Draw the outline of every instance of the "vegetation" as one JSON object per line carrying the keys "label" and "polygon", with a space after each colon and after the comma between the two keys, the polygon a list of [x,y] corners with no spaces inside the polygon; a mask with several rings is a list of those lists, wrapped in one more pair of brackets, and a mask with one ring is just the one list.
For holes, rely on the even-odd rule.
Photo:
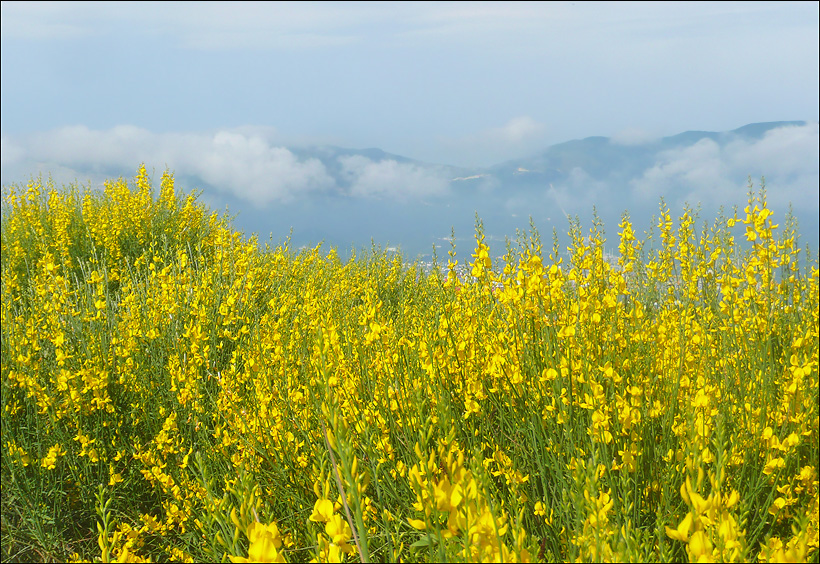
{"label": "vegetation", "polygon": [[797,248],[795,225],[774,226],[763,191],[751,194],[744,213],[701,224],[690,208],[675,223],[662,202],[656,232],[639,241],[624,214],[616,258],[604,257],[602,227],[573,224],[567,264],[557,244],[545,251],[536,232],[521,236],[495,268],[479,221],[474,256],[463,277],[451,254],[447,275],[374,250],[342,263],[333,250],[259,247],[195,200],[175,193],[173,176],[166,172],[156,195],[142,166],[131,187],[122,179],[106,182],[104,192],[32,182],[4,189],[2,227],[2,546],[3,560],[192,561],[613,561],[805,561],[818,559],[818,264]]}

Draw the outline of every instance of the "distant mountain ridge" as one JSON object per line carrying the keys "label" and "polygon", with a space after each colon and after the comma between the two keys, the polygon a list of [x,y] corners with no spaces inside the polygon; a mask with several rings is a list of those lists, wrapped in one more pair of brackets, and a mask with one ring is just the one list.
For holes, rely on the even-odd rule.
{"label": "distant mountain ridge", "polygon": [[730,131],[719,132],[694,130],[638,143],[621,143],[605,136],[592,136],[551,145],[543,151],[524,157],[505,161],[488,167],[464,167],[442,164],[433,164],[386,152],[377,148],[355,149],[332,146],[287,147],[298,159],[318,159],[340,189],[351,186],[351,176],[344,166],[345,159],[363,158],[373,163],[393,162],[446,177],[455,192],[470,192],[479,186],[503,186],[505,192],[528,191],[563,182],[575,171],[581,170],[590,179],[598,181],[617,179],[627,182],[658,163],[660,154],[685,148],[707,139],[722,147],[733,141],[742,140],[747,142],[760,141],[770,130],[782,127],[808,125],[806,121],[778,121],[748,124]]}
{"label": "distant mountain ridge", "polygon": [[[624,144],[607,137],[595,136],[552,145],[541,152],[480,169],[426,163],[374,148],[354,149],[331,146],[288,148],[300,162],[318,160],[331,180],[330,187],[292,201],[252,207],[237,197],[215,190],[209,194],[239,213],[236,225],[248,232],[282,234],[293,228],[292,243],[310,246],[322,241],[344,250],[376,243],[400,247],[410,256],[429,256],[433,245],[446,247],[452,229],[459,239],[472,239],[476,217],[481,218],[488,241],[494,241],[494,252],[503,252],[503,241],[533,224],[548,237],[554,228],[562,242],[568,228],[567,217],[578,217],[586,230],[591,224],[593,207],[611,238],[616,237],[622,214],[628,211],[638,234],[650,229],[662,197],[677,217],[685,202],[701,209],[701,220],[713,221],[720,207],[745,206],[747,177],[751,175],[756,185],[763,174],[767,179],[770,206],[780,219],[793,202],[804,238],[816,248],[819,228],[817,124],[801,121],[752,123],[727,132],[691,131],[634,144]],[[473,250],[469,241],[458,244],[461,257]]]}
{"label": "distant mountain ridge", "polygon": [[[192,156],[169,163],[182,190],[202,189],[203,200],[214,209],[229,209],[238,230],[280,240],[291,233],[291,244],[296,247],[324,242],[343,251],[377,244],[401,247],[410,257],[430,255],[433,246],[448,248],[451,232],[456,232],[461,257],[473,251],[476,217],[483,222],[484,233],[495,254],[503,253],[505,240],[534,225],[544,236],[546,248],[553,230],[564,245],[570,218],[578,218],[585,232],[590,227],[594,213],[603,224],[610,241],[616,240],[623,213],[628,213],[638,236],[652,228],[662,198],[672,215],[679,218],[685,205],[700,209],[699,225],[746,203],[748,176],[758,186],[761,175],[766,177],[769,206],[781,221],[792,203],[804,239],[817,249],[820,236],[820,153],[817,122],[781,121],[748,124],[729,131],[689,131],[635,143],[626,138],[593,136],[552,145],[539,152],[486,167],[465,167],[428,163],[374,148],[357,149],[334,146],[282,146],[253,129],[217,133],[218,140],[206,135],[195,138],[197,145],[185,148]],[[105,177],[134,174],[119,163],[83,156],[53,163],[73,175],[105,173]],[[131,155],[126,144],[119,152]]]}
{"label": "distant mountain ridge", "polygon": [[497,172],[521,168],[534,168],[546,161],[560,157],[576,157],[582,154],[588,155],[587,159],[582,159],[566,164],[580,166],[596,159],[588,154],[598,151],[607,151],[614,155],[630,155],[648,153],[677,148],[693,144],[702,139],[707,138],[719,143],[725,143],[738,138],[758,140],[764,137],[767,132],[778,127],[808,125],[807,121],[777,121],[753,123],[723,132],[692,130],[673,135],[643,142],[626,144],[613,141],[611,137],[595,136],[571,140],[552,145],[540,152],[520,158],[512,159],[487,167],[464,167],[442,164],[433,164],[403,156],[389,153],[377,148],[354,149],[328,145],[303,148],[288,148],[295,154],[303,158],[314,157],[323,161],[343,156],[359,155],[375,161],[387,160],[433,167],[443,167],[463,171],[471,171],[476,174]]}
{"label": "distant mountain ridge", "polygon": [[[481,221],[483,232],[495,255],[504,253],[505,241],[534,226],[543,234],[546,249],[554,232],[562,247],[576,218],[585,234],[595,219],[604,229],[612,250],[623,217],[628,214],[638,237],[652,230],[661,205],[677,220],[687,205],[699,226],[746,206],[749,176],[758,189],[762,175],[766,178],[768,205],[781,225],[791,206],[803,241],[820,248],[820,134],[817,121],[779,121],[746,124],[730,131],[688,131],[648,140],[638,132],[610,137],[594,136],[554,144],[535,153],[484,167],[467,167],[425,162],[372,147],[360,149],[331,146],[284,146],[268,128],[252,126],[194,134],[158,134],[128,125],[100,132],[83,127],[66,128],[20,140],[4,137],[3,183],[19,181],[29,171],[58,174],[58,182],[71,182],[84,176],[97,188],[108,178],[133,175],[133,158],[151,167],[168,166],[182,191],[201,190],[203,201],[214,210],[228,209],[238,230],[279,241],[290,235],[290,245],[297,247],[325,242],[343,252],[375,244],[400,248],[410,257],[429,256],[434,248],[449,248],[452,232],[460,242],[457,251],[462,258],[473,252],[476,221]],[[735,234],[743,242],[742,228]]]}
{"label": "distant mountain ridge", "polygon": [[656,162],[658,153],[690,146],[706,138],[722,145],[738,139],[761,140],[768,131],[779,127],[807,125],[806,121],[779,121],[749,124],[727,132],[689,131],[638,144],[626,144],[614,142],[609,137],[595,136],[556,144],[539,153],[520,159],[509,160],[489,168],[492,173],[519,184],[530,184],[534,177],[515,179],[520,169],[524,169],[535,175],[539,175],[542,182],[555,182],[575,168],[582,168],[591,178],[598,179],[607,177],[614,173],[625,177],[645,169]]}

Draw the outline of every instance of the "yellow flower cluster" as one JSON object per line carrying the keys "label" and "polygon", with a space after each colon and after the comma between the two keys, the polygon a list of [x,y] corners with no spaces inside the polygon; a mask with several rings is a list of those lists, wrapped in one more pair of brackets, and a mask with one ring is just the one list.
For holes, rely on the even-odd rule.
{"label": "yellow flower cluster", "polygon": [[443,460],[443,470],[440,477],[436,477],[435,453],[425,459],[417,442],[415,450],[421,462],[409,469],[409,479],[416,496],[413,509],[424,514],[424,519],[407,518],[410,525],[419,530],[435,530],[436,534],[458,546],[462,546],[459,556],[466,561],[530,562],[529,552],[523,547],[526,534],[523,528],[519,530],[512,549],[502,541],[509,528],[508,517],[503,509],[494,509],[494,504],[483,496],[473,473],[464,467],[465,456],[457,447],[447,448],[444,443],[439,445],[439,453]]}
{"label": "yellow flower cluster", "polygon": [[[744,212],[705,223],[688,207],[675,219],[664,203],[649,235],[639,240],[626,213],[620,224],[616,256],[607,255],[602,224],[586,231],[572,221],[566,247],[544,248],[536,231],[521,236],[502,259],[495,259],[479,222],[472,259],[460,266],[452,250],[445,269],[429,271],[376,249],[341,260],[335,251],[263,245],[232,230],[228,221],[175,191],[173,175],[165,172],[156,197],[143,165],[132,181],[107,181],[102,191],[74,186],[59,190],[43,180],[4,189],[2,225],[2,475],[4,559],[85,559],[179,561],[543,560],[548,561],[814,560],[818,554],[818,364],[820,280],[816,259],[799,246],[795,222],[775,225],[763,191],[751,192]],[[65,523],[46,539],[41,522]]]}

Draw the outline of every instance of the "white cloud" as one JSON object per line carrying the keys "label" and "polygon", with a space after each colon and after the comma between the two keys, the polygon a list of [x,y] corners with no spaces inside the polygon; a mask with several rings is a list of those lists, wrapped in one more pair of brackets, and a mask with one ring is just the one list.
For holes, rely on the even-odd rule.
{"label": "white cloud", "polygon": [[24,155],[24,150],[16,143],[11,139],[6,136],[2,136],[0,139],[0,164],[4,167],[16,164]]}
{"label": "white cloud", "polygon": [[[818,132],[818,123],[810,123],[802,126],[784,126],[767,131],[762,139],[753,143],[743,140],[730,143],[725,149],[726,156],[733,168],[747,169],[751,175],[788,175],[798,171],[805,171],[809,163],[817,163],[820,152],[820,136]],[[816,174],[816,165],[812,168]]]}
{"label": "white cloud", "polygon": [[408,163],[400,163],[391,159],[376,162],[359,155],[338,157],[344,174],[350,182],[350,195],[361,197],[388,197],[403,200],[442,195],[448,192],[449,181],[443,171]]}
{"label": "white cloud", "polygon": [[528,116],[519,116],[511,119],[502,126],[485,129],[472,134],[456,138],[439,138],[439,142],[444,146],[450,149],[455,149],[462,154],[471,155],[472,162],[458,163],[464,166],[477,166],[483,163],[514,158],[526,153],[543,148],[545,143],[545,125]]}
{"label": "white cloud", "polygon": [[374,36],[413,38],[429,41],[431,37],[472,36],[475,40],[501,30],[520,33],[522,26],[532,32],[541,31],[546,23],[558,30],[572,11],[559,5],[541,6],[518,2],[490,3],[386,3],[382,2],[354,3],[311,3],[205,2],[195,6],[182,2],[131,3],[127,2],[2,2],[2,32],[4,37],[35,39],[69,39],[100,34],[103,30],[127,23],[150,34],[172,36],[184,46],[194,49],[246,49],[331,47],[359,41]]}
{"label": "white cloud", "polygon": [[639,128],[626,128],[611,136],[610,140],[611,144],[629,146],[648,144],[656,140],[661,136]]}
{"label": "white cloud", "polygon": [[[770,26],[773,17],[785,11],[773,3],[620,5],[516,2],[456,2],[423,3],[205,2],[194,5],[182,2],[2,2],[2,34],[4,38],[45,39],[67,39],[111,33],[124,27],[149,35],[170,37],[187,47],[195,49],[248,49],[330,47],[377,37],[428,42],[432,39],[453,39],[485,42],[500,37],[539,39],[526,44],[537,49],[544,40],[560,45],[603,42],[610,37],[644,37],[648,34],[662,37],[682,34],[701,37],[726,32],[726,28],[743,21],[745,33]],[[789,23],[804,22],[816,14],[816,7],[798,5],[786,6]],[[507,49],[518,40],[495,44],[495,50]]]}
{"label": "white cloud", "polygon": [[149,166],[168,167],[177,174],[195,177],[214,187],[260,206],[276,201],[288,201],[300,196],[332,188],[335,184],[320,160],[311,158],[300,159],[286,148],[276,146],[267,139],[273,132],[268,128],[242,128],[205,133],[155,133],[132,126],[120,126],[107,130],[92,130],[83,126],[73,126],[37,134],[18,140],[3,139],[3,182],[14,181],[13,176],[22,170],[69,169],[98,176],[100,171],[133,171],[141,161]]}
{"label": "white cloud", "polygon": [[555,204],[561,213],[557,213],[558,210],[550,212],[552,216],[564,217],[568,215],[585,214],[592,210],[593,206],[597,206],[599,210],[614,196],[611,185],[606,181],[596,180],[580,167],[573,167],[565,180],[556,184],[551,183],[544,193],[548,201]]}
{"label": "white cloud", "polygon": [[297,3],[207,2],[193,6],[183,2],[27,2],[2,2],[2,33],[4,38],[66,40],[113,33],[124,26],[147,35],[169,37],[184,47],[200,50],[231,49],[278,49],[330,47],[358,41],[362,35],[362,27],[390,20],[395,17],[395,10],[387,6],[324,5],[320,6],[304,6]]}
{"label": "white cloud", "polygon": [[746,177],[751,176],[756,187],[761,176],[765,176],[768,189],[768,201],[782,208],[791,203],[803,212],[818,213],[818,156],[820,149],[817,123],[800,126],[783,127],[769,130],[761,140],[738,139],[722,146],[707,137],[688,147],[661,153],[657,163],[631,182],[636,201],[656,201],[663,195],[670,204],[687,202],[694,206],[699,202],[709,206],[717,206],[726,202],[742,202],[746,200],[747,184]]}
{"label": "white cloud", "polygon": [[660,153],[660,161],[645,171],[642,177],[631,181],[636,196],[641,200],[657,201],[662,196],[680,203],[687,201],[693,205],[704,199],[720,201],[726,201],[726,192],[731,190],[735,183],[730,181],[727,186],[728,167],[722,156],[720,146],[713,140],[705,138],[683,149]]}
{"label": "white cloud", "polygon": [[[3,183],[18,182],[34,173],[55,171],[61,182],[85,177],[97,183],[111,175],[132,175],[139,163],[144,162],[148,167],[169,168],[177,175],[197,179],[215,189],[262,207],[274,202],[286,202],[314,194],[342,190],[320,159],[300,157],[287,148],[276,144],[277,133],[273,128],[248,126],[205,133],[154,133],[138,127],[123,125],[107,130],[93,130],[83,126],[67,127],[19,138],[2,136]],[[359,155],[338,157],[350,196],[362,198],[418,199],[445,194],[449,191],[449,175],[445,167],[432,167],[389,159],[374,161]]]}
{"label": "white cloud", "polygon": [[156,151],[158,139],[148,131],[137,127],[124,125],[115,127],[107,131],[90,129],[84,126],[69,126],[46,132],[34,134],[20,142],[26,147],[26,157],[39,162],[51,162],[64,165],[86,167],[97,167],[101,166],[116,167],[134,166],[135,162],[145,161],[151,151]]}
{"label": "white cloud", "polygon": [[496,130],[490,130],[490,136],[496,136],[510,143],[518,143],[525,142],[541,134],[544,130],[544,126],[528,116],[520,116],[512,119],[502,127]]}
{"label": "white cloud", "polygon": [[334,182],[319,159],[300,160],[287,148],[270,146],[261,137],[247,137],[239,133],[220,131],[207,141],[197,154],[187,154],[186,169],[214,187],[227,187],[238,197],[263,206],[273,201],[290,201],[296,196],[332,188]]}
{"label": "white cloud", "polygon": [[[88,18],[91,14],[88,9],[90,2],[85,5],[81,3],[47,2],[2,2],[0,9],[2,13],[2,38],[49,39],[71,39],[89,35],[95,32],[93,22]],[[96,8],[105,12],[104,4],[100,3]]]}

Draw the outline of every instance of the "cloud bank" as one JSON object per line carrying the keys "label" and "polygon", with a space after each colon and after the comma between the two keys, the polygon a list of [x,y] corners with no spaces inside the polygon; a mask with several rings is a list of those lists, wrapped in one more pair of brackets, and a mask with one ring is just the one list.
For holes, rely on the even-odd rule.
{"label": "cloud bank", "polygon": [[261,207],[277,202],[285,203],[314,195],[333,194],[364,198],[391,198],[403,200],[440,195],[447,191],[449,181],[441,170],[387,159],[376,162],[360,155],[337,157],[346,182],[338,183],[320,158],[296,155],[291,149],[275,144],[276,131],[271,128],[245,127],[208,133],[155,133],[133,126],[120,126],[107,130],[92,130],[84,126],[73,126],[17,138],[3,136],[2,141],[3,184],[26,180],[28,175],[41,171],[57,171],[62,181],[87,179],[100,180],[111,175],[132,174],[140,162],[159,167],[168,167],[178,176],[192,177],[219,191]]}
{"label": "cloud bank", "polygon": [[745,202],[747,179],[750,175],[756,186],[762,176],[767,180],[769,201],[779,206],[791,204],[797,209],[817,214],[820,179],[818,172],[818,156],[820,152],[820,139],[817,122],[800,126],[788,126],[771,129],[759,140],[740,138],[721,145],[710,139],[704,138],[689,146],[660,153],[655,164],[630,181],[634,201],[656,200],[662,196],[680,204],[686,202],[695,205],[699,202],[713,208],[731,202]]}
{"label": "cloud bank", "polygon": [[[765,174],[769,204],[781,214],[791,202],[801,221],[812,227],[818,223],[820,137],[817,122],[798,126],[777,127],[757,136],[734,136],[728,133],[676,145],[673,137],[648,145],[636,142],[640,135],[627,136],[627,146],[614,153],[596,141],[577,154],[565,152],[584,143],[556,146],[563,161],[544,171],[525,163],[526,175],[515,160],[497,169],[462,170],[416,162],[372,150],[355,151],[330,147],[289,148],[282,145],[274,128],[248,126],[202,133],[179,132],[157,133],[128,125],[105,130],[68,127],[28,136],[2,136],[2,184],[26,182],[31,174],[50,173],[57,184],[89,180],[94,184],[111,177],[132,176],[141,161],[158,170],[168,167],[191,188],[202,188],[214,208],[223,207],[227,196],[233,199],[229,206],[268,214],[279,206],[283,222],[297,221],[294,210],[300,206],[283,207],[277,204],[305,202],[306,216],[323,230],[333,214],[345,213],[333,221],[355,224],[364,233],[380,222],[425,225],[435,217],[445,226],[461,214],[471,222],[477,209],[484,218],[499,216],[563,222],[567,215],[588,217],[594,205],[613,233],[621,213],[627,209],[633,218],[652,217],[662,196],[671,208],[680,210],[684,202],[703,208],[705,218],[719,208],[745,204],[748,175],[756,185]],[[515,141],[538,130],[538,123],[519,118],[494,131],[495,139]],[[499,231],[508,230],[511,235],[521,224],[500,224]],[[399,214],[400,220],[385,219],[389,210]],[[317,209],[326,209],[329,218],[317,218]]]}
{"label": "cloud bank", "polygon": [[408,163],[400,163],[391,159],[376,162],[358,155],[337,158],[342,165],[343,173],[351,182],[350,192],[351,196],[370,197],[390,197],[403,200],[419,197],[428,197],[446,194],[449,188],[449,181],[439,170]]}

